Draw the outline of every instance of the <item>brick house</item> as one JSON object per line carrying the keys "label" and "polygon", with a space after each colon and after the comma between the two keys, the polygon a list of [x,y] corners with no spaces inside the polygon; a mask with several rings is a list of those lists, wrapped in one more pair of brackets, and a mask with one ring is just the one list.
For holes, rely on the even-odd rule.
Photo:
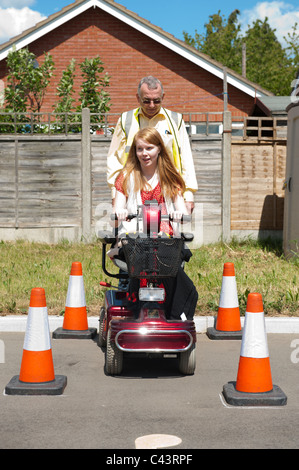
{"label": "brick house", "polygon": [[[42,112],[50,112],[57,101],[56,88],[62,74],[73,57],[77,63],[77,76],[75,86],[77,92],[80,86],[81,74],[78,64],[87,57],[91,58],[99,55],[103,62],[105,70],[110,76],[111,113],[118,113],[136,106],[135,94],[139,80],[144,76],[151,74],[161,79],[165,89],[165,106],[182,112],[221,112],[224,108],[224,80],[223,65],[203,54],[112,0],[78,0],[0,46],[0,79],[5,81],[7,73],[6,58],[9,51],[14,44],[17,49],[27,46],[36,56],[38,61],[42,59],[45,51],[51,54],[55,64],[55,71],[42,108]],[[271,93],[233,71],[228,69],[227,76],[228,110],[232,112],[232,118],[249,115],[257,98],[272,96]]]}

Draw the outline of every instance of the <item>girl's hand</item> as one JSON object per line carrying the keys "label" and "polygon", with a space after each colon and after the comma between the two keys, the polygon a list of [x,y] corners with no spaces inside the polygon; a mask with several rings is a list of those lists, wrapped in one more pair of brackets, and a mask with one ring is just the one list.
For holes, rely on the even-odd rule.
{"label": "girl's hand", "polygon": [[115,212],[115,213],[117,217],[118,221],[123,221],[127,219],[128,214],[128,210],[126,209],[117,209]]}
{"label": "girl's hand", "polygon": [[181,222],[182,216],[183,216],[183,212],[181,211],[174,211],[170,213],[170,216],[174,222]]}

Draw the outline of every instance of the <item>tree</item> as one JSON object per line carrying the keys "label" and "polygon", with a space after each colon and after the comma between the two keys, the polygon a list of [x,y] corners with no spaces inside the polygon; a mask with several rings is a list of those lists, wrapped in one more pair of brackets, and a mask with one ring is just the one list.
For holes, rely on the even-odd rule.
{"label": "tree", "polygon": [[[91,111],[90,122],[98,124],[104,122],[104,116],[99,115],[98,113],[104,113],[109,111],[110,109],[109,103],[110,99],[109,93],[105,90],[109,85],[110,76],[106,73],[101,78],[100,74],[102,74],[104,70],[103,63],[99,56],[90,59],[86,58],[80,65],[82,73],[83,82],[81,86],[81,90],[79,95],[81,103],[77,108],[77,112],[81,112],[82,109],[86,107]],[[93,126],[92,129],[97,130],[99,126]],[[97,115],[93,115],[94,112]]]}
{"label": "tree", "polygon": [[247,77],[252,81],[259,84],[266,89],[270,90],[277,95],[290,95],[290,78],[287,72],[289,64],[286,54],[282,46],[278,40],[275,33],[276,29],[271,29],[267,16],[264,21],[258,20],[254,21],[253,25],[246,31],[244,38],[246,45],[246,63]]}
{"label": "tree", "polygon": [[299,35],[297,29],[298,24],[296,22],[292,29],[292,34],[288,33],[287,37],[283,37],[287,44],[286,51],[287,57],[289,61],[291,94],[293,95],[297,95],[299,90]]}
{"label": "tree", "polygon": [[11,112],[26,113],[28,105],[31,112],[40,112],[46,91],[53,73],[54,68],[54,64],[51,54],[44,54],[44,61],[40,66],[37,62],[35,55],[26,48],[18,50],[14,47],[9,53],[7,58],[8,74],[7,80],[8,84],[5,90],[5,95],[6,111]]}
{"label": "tree", "polygon": [[56,131],[63,130],[71,130],[75,132],[79,131],[78,126],[72,127],[69,124],[78,120],[75,115],[67,115],[64,113],[72,113],[74,110],[74,105],[75,99],[73,98],[74,92],[74,81],[76,76],[75,73],[76,61],[72,58],[67,68],[67,69],[62,72],[62,76],[58,85],[56,89],[57,93],[56,94],[59,98],[58,102],[53,106],[55,114],[57,112],[56,121],[57,123],[55,127]]}
{"label": "tree", "polygon": [[[91,116],[91,123],[100,123],[104,120],[102,116],[98,116],[98,114],[108,112],[110,108],[108,104],[110,100],[109,94],[105,89],[109,84],[109,77],[107,73],[102,77],[100,75],[104,70],[103,64],[99,56],[91,59],[86,58],[80,65],[81,75],[83,79],[79,96],[80,102],[75,109],[80,114],[83,108],[88,107],[91,113],[96,115]],[[74,92],[74,86],[76,62],[73,58],[65,71],[63,71],[61,79],[57,87],[57,95],[60,99],[54,107],[55,113],[70,113],[74,111],[74,104],[76,100],[73,98]],[[68,116],[68,124],[74,124],[68,128],[75,132],[80,131],[80,117],[74,114]],[[65,116],[58,116],[56,119],[65,125]]]}
{"label": "tree", "polygon": [[110,109],[109,103],[110,99],[109,93],[105,90],[109,85],[110,78],[107,73],[102,77],[100,77],[104,70],[103,63],[99,56],[91,59],[86,58],[80,65],[83,79],[84,80],[81,86],[80,99],[81,102],[77,109],[79,111],[86,107],[89,108],[91,113],[104,113],[109,111]]}
{"label": "tree", "polygon": [[285,40],[287,44],[286,51],[286,52],[291,63],[296,69],[297,70],[299,66],[299,35],[297,31],[298,22],[297,24],[296,22],[292,28],[292,34],[288,33],[286,37],[284,37]]}
{"label": "tree", "polygon": [[276,36],[275,29],[271,29],[267,16],[264,21],[258,20],[254,21],[252,25],[248,25],[248,29],[242,37],[238,20],[239,10],[234,10],[227,20],[219,14],[210,16],[210,21],[205,25],[206,31],[205,35],[199,35],[196,30],[194,37],[184,31],[185,42],[195,47],[200,51],[205,53],[222,64],[238,73],[242,73],[242,44],[246,43],[246,74],[247,78],[278,95],[289,95],[291,91],[291,84],[296,76],[296,71],[299,66],[299,39],[296,28],[297,24],[293,27],[293,34],[288,34],[287,40],[287,48],[283,48]]}
{"label": "tree", "polygon": [[75,73],[76,62],[75,59],[72,59],[69,64],[66,70],[63,71],[61,79],[57,87],[57,96],[60,98],[58,102],[54,107],[55,113],[67,113],[73,111],[73,105],[75,101],[73,97],[74,91],[74,80],[76,76]]}
{"label": "tree", "polygon": [[200,35],[196,30],[194,39],[191,35],[184,31],[183,34],[186,43],[191,45],[200,51],[208,55],[212,58],[222,63],[226,66],[235,70],[241,73],[242,59],[242,41],[240,35],[240,31],[241,27],[238,21],[239,10],[234,10],[230,15],[227,21],[220,11],[216,14],[209,16],[210,22],[205,24],[206,31],[205,35]]}

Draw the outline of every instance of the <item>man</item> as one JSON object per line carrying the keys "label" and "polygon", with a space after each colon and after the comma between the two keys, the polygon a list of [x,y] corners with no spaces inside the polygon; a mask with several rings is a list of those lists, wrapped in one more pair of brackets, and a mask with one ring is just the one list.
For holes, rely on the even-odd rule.
{"label": "man", "polygon": [[175,165],[181,174],[186,184],[186,190],[184,194],[185,203],[189,213],[191,213],[194,207],[194,194],[198,188],[191,149],[188,136],[185,125],[181,114],[166,109],[162,107],[162,103],[165,96],[161,82],[154,77],[149,76],[142,79],[139,84],[136,96],[140,107],[122,114],[116,125],[108,154],[107,163],[107,179],[112,195],[112,202],[115,196],[114,182],[116,177],[126,161],[129,150],[135,134],[140,128],[149,127],[154,127],[160,132],[166,147],[173,159]]}

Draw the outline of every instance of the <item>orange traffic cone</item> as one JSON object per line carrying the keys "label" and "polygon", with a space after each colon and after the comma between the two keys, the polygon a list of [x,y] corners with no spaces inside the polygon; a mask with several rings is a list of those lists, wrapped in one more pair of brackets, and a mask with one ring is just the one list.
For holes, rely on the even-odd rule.
{"label": "orange traffic cone", "polygon": [[31,292],[30,302],[24,342],[22,360],[19,376],[14,376],[5,389],[5,393],[11,395],[55,395],[62,394],[67,381],[65,376],[55,376],[53,362],[50,335],[45,292],[43,288],[34,288]]}
{"label": "orange traffic cone", "polygon": [[86,339],[93,338],[97,332],[96,328],[88,328],[87,312],[86,307],[84,285],[82,269],[82,266],[80,262],[73,262],[71,269],[68,287],[63,326],[62,328],[57,328],[53,333],[53,338],[71,338]]}
{"label": "orange traffic cone", "polygon": [[261,294],[257,293],[252,293],[248,295],[243,336],[237,378],[237,382],[230,382],[223,387],[223,394],[227,402],[231,404],[244,406],[249,405],[257,406],[268,405],[285,405],[287,401],[287,397],[278,386],[272,384],[272,379],[266,332],[262,298]]}
{"label": "orange traffic cone", "polygon": [[207,329],[207,336],[211,339],[242,339],[242,332],[239,307],[234,265],[233,263],[228,262],[224,264],[221,292],[216,323],[215,327],[211,327]]}

